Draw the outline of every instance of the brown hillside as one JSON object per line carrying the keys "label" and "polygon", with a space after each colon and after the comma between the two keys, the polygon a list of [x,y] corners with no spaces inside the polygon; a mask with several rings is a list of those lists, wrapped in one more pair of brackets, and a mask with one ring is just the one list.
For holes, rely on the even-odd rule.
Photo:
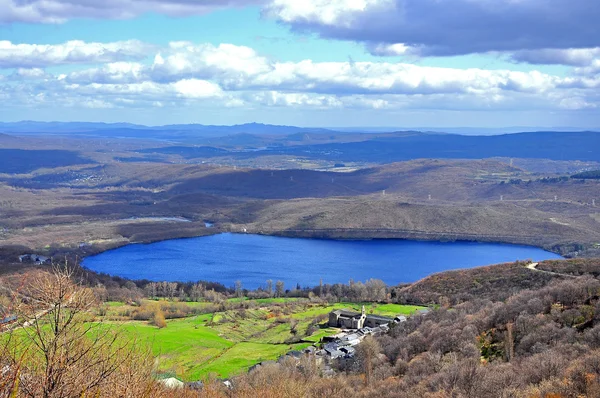
{"label": "brown hillside", "polygon": [[397,289],[396,294],[401,301],[417,303],[440,303],[447,299],[453,304],[474,299],[486,299],[494,301],[502,301],[522,290],[540,288],[561,277],[545,273],[531,270],[526,268],[524,263],[509,263],[465,270],[451,271],[431,275],[418,282],[406,287]]}

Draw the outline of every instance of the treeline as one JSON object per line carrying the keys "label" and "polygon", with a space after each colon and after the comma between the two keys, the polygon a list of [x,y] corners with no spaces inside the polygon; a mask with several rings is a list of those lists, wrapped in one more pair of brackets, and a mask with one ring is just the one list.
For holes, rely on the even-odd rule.
{"label": "treeline", "polygon": [[587,171],[575,174],[571,176],[571,178],[576,179],[600,179],[600,170],[595,170],[591,171]]}
{"label": "treeline", "polygon": [[107,301],[134,302],[144,298],[186,301],[206,301],[217,303],[232,298],[246,297],[252,299],[279,298],[304,298],[309,299],[318,298],[328,302],[339,302],[390,301],[394,299],[394,290],[381,280],[371,279],[363,283],[350,280],[348,284],[325,284],[321,282],[315,287],[303,287],[298,284],[288,288],[283,281],[266,280],[265,285],[255,289],[245,289],[241,281],[237,281],[233,287],[227,287],[220,283],[204,281],[194,282],[157,282],[146,280],[130,280],[125,278],[96,273],[79,267],[76,274],[80,281],[86,285],[95,287],[100,297]]}

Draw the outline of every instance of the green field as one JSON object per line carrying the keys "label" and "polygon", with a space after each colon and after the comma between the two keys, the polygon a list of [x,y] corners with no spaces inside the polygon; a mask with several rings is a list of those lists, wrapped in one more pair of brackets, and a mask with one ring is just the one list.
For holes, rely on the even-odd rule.
{"label": "green field", "polygon": [[[175,375],[185,381],[193,381],[206,378],[211,374],[217,377],[228,377],[245,371],[254,364],[267,360],[274,360],[292,350],[302,349],[325,336],[336,334],[339,330],[326,327],[326,315],[334,309],[349,308],[360,310],[361,304],[341,303],[330,305],[312,304],[295,300],[256,300],[260,305],[253,309],[235,310],[195,316],[183,319],[169,320],[166,328],[159,329],[145,322],[112,322],[127,338],[135,338],[141,343],[148,343],[157,357],[160,371]],[[367,312],[390,316],[412,313],[422,307],[388,304],[365,304]],[[110,303],[111,312],[118,311],[119,303]],[[309,334],[308,330],[312,323],[313,327]]]}

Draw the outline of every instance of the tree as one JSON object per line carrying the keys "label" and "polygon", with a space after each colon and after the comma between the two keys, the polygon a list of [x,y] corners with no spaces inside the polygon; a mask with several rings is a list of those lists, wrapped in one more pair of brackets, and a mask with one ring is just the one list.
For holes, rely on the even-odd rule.
{"label": "tree", "polygon": [[381,347],[376,339],[369,335],[357,346],[356,351],[356,356],[359,363],[362,371],[365,375],[365,382],[367,386],[371,385],[372,381],[374,362],[381,351]]}
{"label": "tree", "polygon": [[166,284],[166,290],[168,298],[171,300],[173,299],[177,291],[178,284],[175,282],[170,282],[172,283],[165,282]]}
{"label": "tree", "polygon": [[269,279],[269,280],[266,281],[266,291],[271,298],[273,294],[273,281]]}
{"label": "tree", "polygon": [[284,282],[279,280],[276,282],[275,295],[277,297],[283,297],[284,295]]}
{"label": "tree", "polygon": [[18,339],[20,346],[14,352],[26,352],[28,357],[21,360],[13,355],[12,361],[21,363],[21,372],[30,376],[21,378],[20,388],[27,396],[48,398],[77,397],[99,391],[123,362],[129,360],[132,354],[131,346],[112,329],[98,323],[88,322],[89,311],[96,303],[92,290],[78,285],[72,281],[72,271],[64,268],[55,268],[53,274],[45,273],[37,276],[24,291],[23,295],[26,300],[18,309],[19,317],[26,320],[23,325],[24,338]]}
{"label": "tree", "polygon": [[145,287],[145,289],[149,297],[153,299],[157,297],[158,293],[158,284],[155,282],[149,282]]}
{"label": "tree", "polygon": [[242,298],[243,294],[242,286],[242,282],[238,280],[238,281],[235,282],[235,293],[237,298],[240,299]]}
{"label": "tree", "polygon": [[162,310],[159,305],[157,305],[154,311],[154,313],[150,322],[160,329],[167,327],[167,325],[164,314]]}
{"label": "tree", "polygon": [[192,286],[190,293],[190,296],[191,300],[196,302],[200,300],[203,297],[205,289],[204,285],[200,284],[201,283],[197,283]]}

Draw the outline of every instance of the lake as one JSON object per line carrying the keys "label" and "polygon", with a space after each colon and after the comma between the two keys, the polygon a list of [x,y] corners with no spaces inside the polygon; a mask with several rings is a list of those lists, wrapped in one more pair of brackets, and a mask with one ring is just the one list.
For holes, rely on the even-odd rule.
{"label": "lake", "polygon": [[317,286],[321,278],[326,283],[347,283],[351,278],[355,281],[365,281],[371,278],[380,279],[391,285],[403,282],[413,282],[436,272],[530,259],[537,261],[562,258],[560,256],[534,247],[503,244],[460,242],[449,243],[393,240],[344,241],[286,238],[244,234],[232,234],[227,233],[212,236],[164,241],[150,244],[135,244],[102,253],[84,260],[83,265],[90,270],[133,279],[147,279],[155,281],[195,281],[202,280],[219,282],[230,288],[238,280],[247,288],[263,287],[268,279],[284,281],[286,288],[292,288],[299,284],[303,286]]}

